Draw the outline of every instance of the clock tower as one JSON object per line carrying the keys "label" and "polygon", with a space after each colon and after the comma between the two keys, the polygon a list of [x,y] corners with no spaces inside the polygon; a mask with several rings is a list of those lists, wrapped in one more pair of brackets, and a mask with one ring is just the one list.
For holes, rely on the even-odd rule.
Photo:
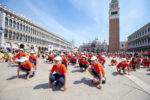
{"label": "clock tower", "polygon": [[118,52],[120,48],[120,44],[119,46],[120,42],[120,32],[119,17],[119,9],[120,11],[118,0],[112,0],[110,4],[109,15],[109,52]]}

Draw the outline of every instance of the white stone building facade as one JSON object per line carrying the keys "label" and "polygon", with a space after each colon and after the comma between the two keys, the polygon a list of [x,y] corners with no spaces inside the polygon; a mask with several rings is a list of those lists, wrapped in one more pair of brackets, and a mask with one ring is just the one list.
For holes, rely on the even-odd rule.
{"label": "white stone building facade", "polygon": [[149,23],[145,25],[141,28],[129,36],[128,37],[128,50],[132,50],[131,51],[135,50],[139,51],[140,50],[149,50],[150,48],[150,23]]}
{"label": "white stone building facade", "polygon": [[23,16],[16,13],[5,7],[3,7],[0,3],[0,47],[8,48],[13,49],[17,49],[21,48],[28,49],[34,49],[38,51],[44,51],[48,50],[48,45],[53,45],[55,51],[56,50],[65,50],[69,51],[73,50],[74,46],[73,43],[68,41],[53,33],[45,29],[33,22]]}

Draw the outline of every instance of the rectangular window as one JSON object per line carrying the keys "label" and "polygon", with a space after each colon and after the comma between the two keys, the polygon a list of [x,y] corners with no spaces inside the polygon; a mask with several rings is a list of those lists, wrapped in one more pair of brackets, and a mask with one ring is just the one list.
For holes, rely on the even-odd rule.
{"label": "rectangular window", "polygon": [[111,15],[114,15],[119,13],[116,11],[112,12],[111,11]]}

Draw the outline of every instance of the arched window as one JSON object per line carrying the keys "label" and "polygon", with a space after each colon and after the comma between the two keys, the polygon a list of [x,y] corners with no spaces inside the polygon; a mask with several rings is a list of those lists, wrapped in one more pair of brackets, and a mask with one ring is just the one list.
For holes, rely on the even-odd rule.
{"label": "arched window", "polygon": [[13,32],[13,40],[15,40],[15,32]]}
{"label": "arched window", "polygon": [[29,42],[31,42],[31,37],[29,35]]}
{"label": "arched window", "polygon": [[27,40],[25,39],[25,35],[23,35],[23,41]]}
{"label": "arched window", "polygon": [[12,37],[12,33],[13,32],[9,31],[9,39],[13,38]]}
{"label": "arched window", "polygon": [[5,30],[4,36],[6,39],[8,35],[8,31],[6,30]]}
{"label": "arched window", "polygon": [[32,27],[31,29],[31,35],[32,33]]}
{"label": "arched window", "polygon": [[22,34],[20,34],[20,40],[22,40]]}
{"label": "arched window", "polygon": [[28,27],[26,25],[26,33],[28,31]]}
{"label": "arched window", "polygon": [[22,32],[22,24],[20,24],[20,29]]}
{"label": "arched window", "polygon": [[19,33],[16,34],[16,39],[19,40]]}
{"label": "arched window", "polygon": [[12,27],[12,20],[10,18],[9,23],[9,27]]}
{"label": "arched window", "polygon": [[17,28],[19,31],[19,23],[17,21]]}
{"label": "arched window", "polygon": [[29,26],[28,31],[30,34],[30,28]]}
{"label": "arched window", "polygon": [[16,23],[17,22],[13,21],[13,28],[16,28]]}
{"label": "arched window", "polygon": [[25,25],[23,25],[23,31],[25,31]]}
{"label": "arched window", "polygon": [[6,16],[5,21],[5,26],[8,26],[8,18]]}
{"label": "arched window", "polygon": [[27,35],[26,34],[25,40],[27,43],[28,39]]}

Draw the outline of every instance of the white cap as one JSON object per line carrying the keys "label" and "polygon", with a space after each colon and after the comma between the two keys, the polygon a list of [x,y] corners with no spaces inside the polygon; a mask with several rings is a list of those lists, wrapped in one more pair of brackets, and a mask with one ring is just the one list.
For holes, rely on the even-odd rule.
{"label": "white cap", "polygon": [[82,58],[86,58],[86,56],[84,55],[82,55]]}
{"label": "white cap", "polygon": [[25,51],[22,49],[20,49],[20,51]]}
{"label": "white cap", "polygon": [[94,56],[90,59],[93,60],[97,60],[97,58],[98,57]]}
{"label": "white cap", "polygon": [[63,56],[65,54],[62,53],[59,55]]}
{"label": "white cap", "polygon": [[35,53],[33,50],[29,53]]}
{"label": "white cap", "polygon": [[62,58],[60,56],[56,56],[54,59],[54,60],[61,61],[62,61]]}
{"label": "white cap", "polygon": [[16,61],[20,62],[24,62],[29,60],[28,59],[27,57],[22,57],[22,58]]}
{"label": "white cap", "polygon": [[81,55],[85,53],[81,52]]}
{"label": "white cap", "polygon": [[56,55],[55,51],[53,54]]}
{"label": "white cap", "polygon": [[126,58],[123,58],[120,60],[125,61],[126,61]]}
{"label": "white cap", "polygon": [[75,57],[75,55],[72,56]]}

